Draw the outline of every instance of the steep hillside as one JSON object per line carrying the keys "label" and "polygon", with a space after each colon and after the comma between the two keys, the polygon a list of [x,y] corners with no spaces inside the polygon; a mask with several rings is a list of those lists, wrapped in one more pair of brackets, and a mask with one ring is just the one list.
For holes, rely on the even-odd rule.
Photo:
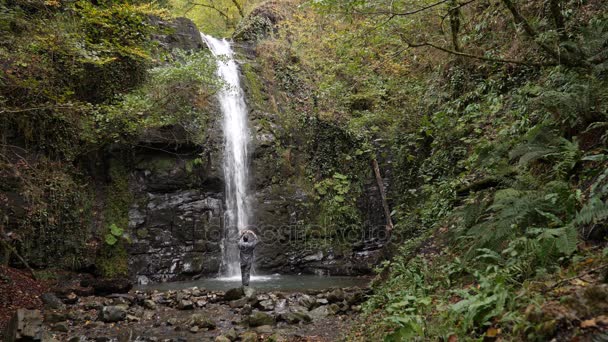
{"label": "steep hillside", "polygon": [[321,225],[307,229],[311,237],[334,241],[342,237],[368,234],[361,200],[371,195],[365,184],[374,184],[373,163],[379,163],[392,220],[387,222],[380,205],[374,209],[381,234],[376,236],[388,258],[366,307],[367,322],[350,337],[366,340],[385,337],[391,340],[520,339],[568,339],[574,336],[602,339],[603,323],[587,325],[595,317],[607,314],[605,306],[592,303],[604,295],[606,195],[605,191],[607,90],[606,86],[607,38],[606,5],[601,2],[564,2],[458,1],[373,2],[321,1],[312,3],[270,1],[257,8],[237,29],[233,38],[247,45],[251,61],[243,66],[254,107],[269,112],[264,118],[277,137],[275,158],[282,158],[277,170],[285,178],[272,180],[278,184],[301,184],[314,198],[306,223]]}

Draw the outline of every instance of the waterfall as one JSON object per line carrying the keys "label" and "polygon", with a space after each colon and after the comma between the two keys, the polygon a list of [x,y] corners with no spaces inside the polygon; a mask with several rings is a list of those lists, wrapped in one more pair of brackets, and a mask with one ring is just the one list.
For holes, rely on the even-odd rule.
{"label": "waterfall", "polygon": [[217,63],[218,69],[217,74],[227,85],[217,94],[223,116],[222,124],[224,136],[223,168],[225,180],[225,191],[226,213],[224,223],[224,236],[222,242],[222,265],[221,272],[223,276],[233,277],[240,275],[239,258],[239,253],[237,245],[238,232],[249,227],[250,210],[248,200],[248,156],[249,130],[247,120],[247,109],[244,97],[244,93],[240,85],[240,75],[238,67],[233,57],[233,52],[229,42],[224,39],[218,39],[201,33],[203,39],[216,57],[220,57]]}

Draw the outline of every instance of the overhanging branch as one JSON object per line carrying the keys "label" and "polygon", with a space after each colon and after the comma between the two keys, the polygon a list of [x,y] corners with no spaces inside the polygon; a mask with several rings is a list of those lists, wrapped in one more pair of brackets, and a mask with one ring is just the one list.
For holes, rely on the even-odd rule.
{"label": "overhanging branch", "polygon": [[430,42],[416,43],[406,42],[407,46],[412,48],[429,47],[439,50],[443,52],[463,57],[476,59],[491,62],[509,64],[514,64],[539,67],[557,65],[554,63],[539,63],[508,59],[496,58],[489,57],[466,53],[445,48]]}

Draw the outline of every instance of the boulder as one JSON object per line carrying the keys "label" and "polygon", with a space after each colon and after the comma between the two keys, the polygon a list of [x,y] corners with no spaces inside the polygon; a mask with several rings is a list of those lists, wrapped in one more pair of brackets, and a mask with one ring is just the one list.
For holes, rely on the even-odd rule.
{"label": "boulder", "polygon": [[309,312],[310,317],[314,320],[316,320],[327,317],[330,313],[328,306],[321,306],[319,307],[314,309]]}
{"label": "boulder", "polygon": [[338,289],[334,290],[327,295],[327,300],[331,303],[341,302],[345,299],[345,295],[343,290],[341,289]]}
{"label": "boulder", "polygon": [[231,342],[231,341],[228,337],[221,335],[220,335],[215,338],[215,342]]}
{"label": "boulder", "polygon": [[215,329],[216,325],[210,318],[205,315],[197,313],[198,314],[194,314],[186,321],[186,325],[190,327],[194,327],[210,329],[210,330]]}
{"label": "boulder", "polygon": [[65,306],[61,300],[53,293],[45,293],[40,297],[46,309],[56,310],[60,310],[65,308]]}
{"label": "boulder", "polygon": [[317,302],[317,299],[305,294],[303,295],[302,295],[298,301],[298,304],[308,309],[309,310],[313,309],[319,306],[321,304]]}
{"label": "boulder", "polygon": [[285,322],[289,324],[296,324],[301,322],[305,322],[306,323],[312,321],[312,319],[307,313],[301,312],[288,312],[283,314],[279,315],[278,319]]}
{"label": "boulder", "polygon": [[104,322],[108,323],[121,321],[125,319],[127,315],[127,308],[122,305],[117,305],[113,306],[104,306],[101,311],[99,315],[99,319]]}
{"label": "boulder", "polygon": [[68,322],[61,322],[53,325],[52,328],[53,331],[62,332],[67,332],[69,331],[69,327],[67,323]]}
{"label": "boulder", "polygon": [[44,315],[44,319],[45,323],[52,324],[65,321],[68,319],[68,315],[66,313],[51,311],[46,311]]}
{"label": "boulder", "polygon": [[38,310],[18,309],[8,324],[4,332],[4,338],[6,342],[23,341],[40,341],[42,338],[42,313]]}
{"label": "boulder", "polygon": [[244,297],[239,299],[231,301],[228,303],[231,308],[241,308],[248,304],[249,302],[248,298]]}
{"label": "boulder", "polygon": [[188,300],[182,300],[180,301],[179,302],[177,308],[181,310],[191,310],[194,308],[194,304],[192,301]]}
{"label": "boulder", "polygon": [[271,325],[261,325],[263,326],[259,326],[255,329],[257,333],[264,334],[271,334],[273,331],[273,329]]}
{"label": "boulder", "polygon": [[224,300],[226,301],[230,301],[239,299],[245,296],[244,289],[241,287],[237,288],[233,288],[226,291],[224,295]]}
{"label": "boulder", "polygon": [[249,316],[247,320],[248,324],[252,327],[256,327],[264,325],[273,325],[275,320],[274,317],[266,313],[257,311],[253,313]]}
{"label": "boulder", "polygon": [[266,311],[270,311],[274,310],[275,306],[275,302],[271,299],[266,299],[268,300],[263,300],[258,303],[258,306],[261,310]]}
{"label": "boulder", "polygon": [[225,332],[225,336],[231,341],[235,341],[238,339],[238,335],[235,329],[233,328],[232,328]]}
{"label": "boulder", "polygon": [[143,306],[145,309],[152,310],[156,310],[156,303],[150,299],[147,299],[143,301]]}
{"label": "boulder", "polygon": [[241,315],[246,316],[251,314],[253,310],[252,311],[252,306],[250,304],[245,304],[241,310]]}
{"label": "boulder", "polygon": [[281,335],[277,333],[274,334],[268,337],[267,342],[287,342],[288,340],[284,337]]}
{"label": "boulder", "polygon": [[246,331],[248,332],[244,332],[239,336],[242,342],[256,342],[258,341],[258,337],[256,332],[252,331]]}

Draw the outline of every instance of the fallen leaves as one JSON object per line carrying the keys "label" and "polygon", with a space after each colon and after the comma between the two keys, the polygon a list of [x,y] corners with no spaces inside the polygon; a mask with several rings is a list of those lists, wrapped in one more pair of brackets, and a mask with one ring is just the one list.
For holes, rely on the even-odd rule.
{"label": "fallen leaves", "polygon": [[598,327],[598,325],[604,326],[608,326],[608,316],[602,315],[597,317],[582,321],[579,326],[583,329],[587,329],[594,328]]}

